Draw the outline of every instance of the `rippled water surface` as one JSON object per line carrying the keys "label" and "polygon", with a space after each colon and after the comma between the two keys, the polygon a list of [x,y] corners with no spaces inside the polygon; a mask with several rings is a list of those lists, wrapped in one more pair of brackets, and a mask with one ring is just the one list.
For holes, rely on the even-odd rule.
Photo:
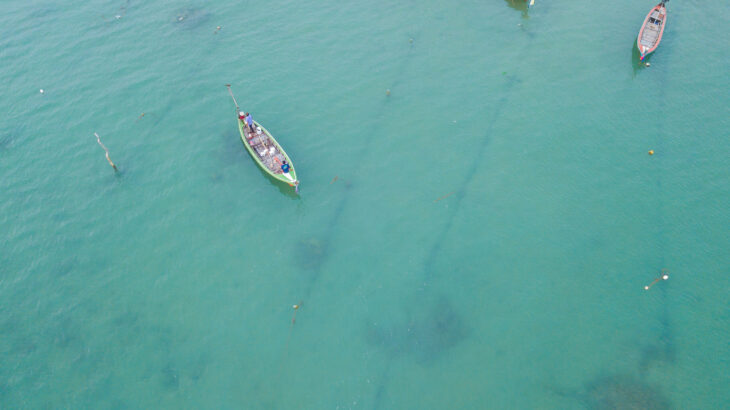
{"label": "rippled water surface", "polygon": [[[576,2],[537,1],[529,11],[520,0],[464,1],[293,1],[241,2],[102,0],[62,2],[32,0],[3,2],[0,25],[0,408],[415,408],[723,408],[729,404],[730,362],[728,133],[728,2],[671,1],[664,39],[647,67],[639,64],[634,40],[652,1]],[[227,84],[231,83],[238,102],[275,135],[292,158],[302,182],[299,197],[265,177],[242,147]],[[120,172],[111,169],[93,133],[98,132]],[[645,291],[664,268],[670,277]]]}

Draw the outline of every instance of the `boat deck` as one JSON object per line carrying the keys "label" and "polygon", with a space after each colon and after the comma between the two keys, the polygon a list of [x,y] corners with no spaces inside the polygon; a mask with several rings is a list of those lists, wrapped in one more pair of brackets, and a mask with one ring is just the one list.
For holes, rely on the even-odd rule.
{"label": "boat deck", "polygon": [[647,47],[645,48],[650,49],[654,47],[657,41],[662,30],[662,26],[664,17],[664,13],[662,13],[658,10],[653,10],[644,28],[640,42],[642,46]]}
{"label": "boat deck", "polygon": [[251,133],[249,129],[244,126],[244,135],[245,133],[247,143],[251,146],[263,164],[272,172],[276,174],[282,174],[281,165],[286,158],[283,155],[265,132],[261,131],[261,133]]}

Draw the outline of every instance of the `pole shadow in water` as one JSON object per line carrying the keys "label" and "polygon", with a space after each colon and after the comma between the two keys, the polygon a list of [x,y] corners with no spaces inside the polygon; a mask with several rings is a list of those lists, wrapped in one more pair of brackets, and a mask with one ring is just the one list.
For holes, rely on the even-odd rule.
{"label": "pole shadow in water", "polygon": [[479,166],[483,161],[484,153],[491,140],[494,128],[499,119],[503,109],[509,101],[509,97],[515,86],[521,82],[516,76],[504,73],[504,77],[507,81],[505,90],[502,96],[498,101],[494,110],[487,124],[484,135],[480,140],[481,142],[474,151],[476,154],[465,174],[462,182],[454,191],[453,202],[449,208],[449,212],[447,220],[428,253],[423,265],[423,273],[426,284],[431,279],[436,261],[451,229],[456,215],[457,215],[466,193],[466,189],[472,184]]}
{"label": "pole shadow in water", "polygon": [[[300,240],[294,253],[302,256],[305,262],[304,267],[312,273],[309,277],[302,299],[306,301],[309,297],[316,283],[321,272],[321,268],[329,257],[330,241],[334,233],[335,228],[339,226],[339,222],[344,210],[347,206],[350,195],[344,195],[332,214],[329,218],[330,222],[320,236],[310,236]],[[410,36],[408,42],[407,55],[397,70],[398,77],[391,84],[389,90],[394,89],[405,77],[408,65],[411,61],[414,53],[416,36]],[[359,167],[365,163],[364,159],[370,151],[370,147],[374,142],[375,138],[366,138],[359,152],[359,160],[354,162],[354,166],[349,169],[351,175],[358,175]],[[373,117],[380,119],[388,108],[392,98],[391,96],[385,96],[379,114]],[[348,180],[343,185],[346,191],[352,190],[352,183]],[[387,133],[375,132],[374,135],[387,135]],[[377,126],[383,127],[381,121],[376,121]],[[316,246],[311,245],[316,242]]]}
{"label": "pole shadow in water", "polygon": [[651,55],[645,57],[644,61],[640,61],[640,53],[638,49],[636,43],[635,38],[632,42],[632,62],[633,76],[636,77],[639,72],[647,68],[647,64],[651,56]]}
{"label": "pole shadow in water", "polygon": [[509,7],[515,10],[520,11],[523,19],[529,19],[528,8],[528,0],[505,0],[508,6]]}
{"label": "pole shadow in water", "polygon": [[662,308],[659,320],[660,326],[660,333],[658,337],[642,349],[639,364],[639,371],[643,378],[652,368],[666,364],[673,364],[676,358],[674,335],[673,329],[671,325],[667,297],[668,289],[668,282],[663,282],[661,288]]}
{"label": "pole shadow in water", "polygon": [[[283,195],[293,200],[301,200],[300,195],[296,193],[295,188],[288,185],[274,178],[263,170],[257,165],[259,164],[254,164],[256,168],[266,179],[270,184],[275,186]],[[250,161],[254,161],[252,157]]]}
{"label": "pole shadow in water", "polygon": [[[427,364],[436,359],[467,337],[469,333],[461,317],[453,308],[452,304],[442,296],[426,308],[415,313],[409,313],[404,323],[369,325],[366,334],[368,343],[385,351],[390,358],[381,378],[374,399],[374,408],[379,408],[387,398],[387,386],[391,364],[396,359],[402,356],[412,356],[418,363]],[[514,75],[505,74],[506,86],[487,123],[484,137],[480,139],[481,143],[473,150],[476,154],[465,175],[463,182],[454,190],[455,204],[449,207],[450,212],[446,222],[423,263],[422,271],[424,282],[428,283],[432,279],[435,262],[452,226],[466,192],[466,188],[472,183],[476,172],[483,160],[484,151],[489,144],[495,126],[515,87],[521,81]],[[419,306],[424,306],[423,301],[428,300],[430,292],[428,286],[421,295]],[[522,52],[527,52],[528,46]]]}

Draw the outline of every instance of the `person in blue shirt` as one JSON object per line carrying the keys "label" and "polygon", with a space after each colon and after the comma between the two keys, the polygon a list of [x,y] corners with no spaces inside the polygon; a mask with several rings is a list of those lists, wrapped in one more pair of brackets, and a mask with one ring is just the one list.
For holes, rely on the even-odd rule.
{"label": "person in blue shirt", "polygon": [[253,125],[253,121],[252,117],[250,113],[246,113],[245,121],[249,128],[252,134],[254,131]]}
{"label": "person in blue shirt", "polygon": [[289,165],[285,159],[282,163],[281,168],[284,174],[285,173],[289,173],[290,166]]}

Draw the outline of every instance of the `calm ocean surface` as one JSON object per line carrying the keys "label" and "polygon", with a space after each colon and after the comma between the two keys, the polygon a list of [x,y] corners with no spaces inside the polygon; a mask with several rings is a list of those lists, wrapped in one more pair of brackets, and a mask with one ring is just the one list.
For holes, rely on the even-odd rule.
{"label": "calm ocean surface", "polygon": [[[649,68],[639,66],[634,39],[653,0],[539,1],[528,12],[519,0],[441,1],[293,1],[240,2],[104,0],[76,1],[2,0],[0,32],[0,408],[244,408],[248,409],[645,408],[730,408],[730,191],[729,2],[670,1],[667,29]],[[274,134],[292,158],[302,183],[300,198],[270,181],[242,147],[226,83],[231,83],[239,103]],[[120,170],[115,176],[93,134],[98,132]],[[665,268],[671,277],[644,290]]]}

